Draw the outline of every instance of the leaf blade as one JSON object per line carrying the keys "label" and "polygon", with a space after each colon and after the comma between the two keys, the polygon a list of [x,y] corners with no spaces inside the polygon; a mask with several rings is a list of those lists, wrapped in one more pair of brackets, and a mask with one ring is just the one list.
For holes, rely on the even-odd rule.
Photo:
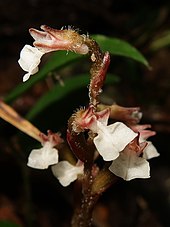
{"label": "leaf blade", "polygon": [[98,34],[100,35],[94,35],[92,36],[97,42],[103,51],[109,51],[111,54],[116,55],[127,57],[128,57],[141,63],[148,67],[149,67],[149,64],[145,57],[133,46],[131,45],[127,42],[123,40],[116,38],[114,38],[102,35]]}
{"label": "leaf blade", "polygon": [[[89,77],[88,74],[82,74],[75,77],[71,78],[65,80],[64,85],[65,83],[64,87],[58,84],[53,87],[50,91],[43,95],[35,105],[35,107],[27,114],[26,118],[30,120],[37,116],[37,115],[51,104],[60,100],[64,97],[77,89],[79,89],[88,85],[89,81]],[[112,83],[114,83],[118,81],[118,77],[117,76],[108,74],[108,76],[105,84]],[[57,93],[57,97],[56,95]]]}

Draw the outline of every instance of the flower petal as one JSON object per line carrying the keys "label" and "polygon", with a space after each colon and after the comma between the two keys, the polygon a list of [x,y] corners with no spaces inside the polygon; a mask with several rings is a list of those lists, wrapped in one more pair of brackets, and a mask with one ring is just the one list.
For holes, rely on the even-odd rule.
{"label": "flower petal", "polygon": [[40,64],[41,58],[44,53],[40,51],[36,48],[29,45],[25,45],[21,51],[20,55],[20,59],[18,61],[19,64],[24,71],[28,72],[29,73],[25,75],[23,79],[25,82],[29,77],[29,75],[32,75],[38,72],[38,65]]}
{"label": "flower petal", "polygon": [[125,148],[126,149],[122,152],[121,152],[119,157],[115,160],[114,160],[109,168],[109,170],[115,174],[115,175],[120,177],[127,181],[137,178],[149,178],[150,176],[150,170],[149,163],[143,158],[137,156],[136,152]]}
{"label": "flower petal", "polygon": [[75,166],[71,164],[67,161],[62,161],[57,164],[52,166],[51,168],[53,173],[56,178],[58,178],[59,182],[64,186],[68,186],[69,184],[77,179],[78,175],[83,174],[84,166],[84,165],[79,166]]}
{"label": "flower petal", "polygon": [[157,151],[156,147],[151,143],[153,142],[147,141],[147,145],[145,149],[143,151],[143,158],[147,159],[147,160],[152,158],[157,157],[160,155]]}
{"label": "flower petal", "polygon": [[30,154],[29,156],[27,165],[30,167],[38,169],[47,169],[49,165],[52,165],[58,163],[58,150],[52,147],[51,143],[50,142],[46,142],[42,148],[38,149],[33,149]]}
{"label": "flower petal", "polygon": [[127,144],[131,142],[137,135],[136,133],[135,133],[129,128],[124,124],[120,122],[117,122],[111,125],[107,126],[106,126],[102,124],[98,121],[97,124],[98,126],[97,131],[98,135],[94,138],[94,143],[98,151],[105,161],[110,161],[115,159],[119,156],[119,152],[123,150]]}
{"label": "flower petal", "polygon": [[30,77],[31,76],[30,73],[26,73],[23,77],[23,82],[27,81]]}

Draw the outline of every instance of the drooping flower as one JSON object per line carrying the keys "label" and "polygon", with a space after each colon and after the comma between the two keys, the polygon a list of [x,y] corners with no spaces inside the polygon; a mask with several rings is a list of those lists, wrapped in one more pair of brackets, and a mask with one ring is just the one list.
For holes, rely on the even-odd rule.
{"label": "drooping flower", "polygon": [[38,65],[40,64],[41,58],[44,54],[50,52],[60,50],[68,50],[73,51],[80,54],[87,54],[89,50],[88,46],[85,43],[86,36],[84,35],[79,35],[75,30],[71,29],[58,30],[56,29],[51,28],[45,25],[42,25],[41,28],[44,31],[40,31],[32,28],[29,31],[31,35],[35,40],[36,41],[32,44],[36,47],[33,47],[29,45],[25,45],[21,51],[20,55],[20,59],[18,60],[19,64],[23,70],[27,72],[24,76],[23,79],[24,82],[30,78],[30,76],[38,72]]}
{"label": "drooping flower", "polygon": [[25,45],[21,51],[20,55],[20,59],[18,61],[19,64],[23,70],[27,72],[23,77],[23,82],[27,81],[30,77],[32,75],[38,72],[38,65],[40,64],[41,58],[42,57],[44,53],[40,51],[36,48],[29,45]]}
{"label": "drooping flower", "polygon": [[30,154],[29,156],[27,165],[30,167],[38,169],[47,169],[49,165],[52,165],[58,163],[58,151],[55,147],[54,149],[53,146],[49,141],[45,142],[42,148],[38,149],[33,149]]}
{"label": "drooping flower", "polygon": [[96,133],[98,134],[94,139],[94,143],[98,151],[101,155],[105,161],[110,161],[115,159],[119,156],[119,152],[123,150],[127,144],[133,140],[135,138],[136,134],[129,128],[124,124],[121,122],[117,122],[108,126],[104,125],[98,121],[97,122],[97,128]]}
{"label": "drooping flower", "polygon": [[69,185],[69,184],[77,179],[79,175],[82,175],[84,170],[84,166],[82,162],[81,165],[73,165],[71,164],[67,161],[61,161],[55,165],[54,164],[51,168],[54,175],[64,187]]}
{"label": "drooping flower", "polygon": [[150,167],[148,162],[145,158],[141,157],[140,156],[147,144],[144,142],[139,144],[139,139],[137,136],[132,142],[128,144],[122,152],[120,152],[120,154],[118,158],[114,160],[109,168],[109,170],[115,174],[115,175],[120,177],[127,181],[137,178],[149,178],[150,176]]}
{"label": "drooping flower", "polygon": [[78,132],[82,130],[89,129],[94,133],[97,134],[94,138],[93,141],[99,153],[103,158],[106,161],[110,161],[115,159],[119,156],[119,152],[123,150],[129,142],[130,143],[137,135],[137,133],[136,133],[124,124],[120,122],[117,122],[113,124],[109,125],[107,125],[110,112],[110,110],[106,109],[102,111],[94,113],[92,107],[90,107],[84,111],[84,113],[82,109],[80,113],[77,112],[73,126],[74,130]]}
{"label": "drooping flower", "polygon": [[48,131],[48,135],[41,134],[40,136],[42,139],[42,147],[38,149],[33,149],[30,154],[28,158],[28,163],[26,164],[30,167],[38,169],[47,169],[49,165],[53,165],[57,163],[58,163],[58,150],[53,146],[57,146],[55,145],[62,143],[63,140],[61,139],[59,134],[55,133],[53,133],[50,131]]}

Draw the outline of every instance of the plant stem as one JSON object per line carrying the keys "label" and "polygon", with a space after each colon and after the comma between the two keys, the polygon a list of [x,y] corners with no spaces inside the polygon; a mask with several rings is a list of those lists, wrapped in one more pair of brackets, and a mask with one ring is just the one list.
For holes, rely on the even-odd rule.
{"label": "plant stem", "polygon": [[[78,187],[75,194],[76,196],[76,200],[79,202],[72,219],[71,226],[74,227],[91,227],[92,225],[92,216],[95,205],[102,194],[105,191],[113,184],[117,182],[118,178],[107,169],[102,169],[104,170],[99,171],[97,175],[97,176],[94,177],[91,173],[93,172],[87,170],[87,171],[82,181],[81,183],[80,181],[76,182],[78,186]],[[82,191],[80,198],[78,196],[78,192],[79,192]],[[83,188],[80,188],[80,182],[81,184],[82,182],[81,187]]]}
{"label": "plant stem", "polygon": [[89,174],[83,181],[82,188],[82,196],[80,200],[80,203],[76,209],[72,219],[71,226],[74,227],[91,227],[92,225],[92,215],[94,207],[96,203],[100,196],[100,194],[92,194],[92,190],[91,192],[92,187],[93,179],[92,175]]}

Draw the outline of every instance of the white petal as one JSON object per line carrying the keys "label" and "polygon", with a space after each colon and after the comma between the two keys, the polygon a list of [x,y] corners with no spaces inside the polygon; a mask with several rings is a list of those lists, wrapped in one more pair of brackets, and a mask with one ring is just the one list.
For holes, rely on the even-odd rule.
{"label": "white petal", "polygon": [[115,159],[119,156],[119,152],[123,150],[129,142],[130,143],[137,135],[137,133],[135,133],[129,128],[124,124],[120,122],[117,122],[111,125],[107,126],[105,126],[99,122],[97,122],[98,127],[97,131],[98,135],[94,138],[94,143],[98,151],[105,161],[110,161]]}
{"label": "white petal", "polygon": [[114,160],[109,168],[109,170],[115,174],[116,175],[122,178],[127,181],[137,178],[149,178],[150,176],[150,170],[149,163],[143,158],[137,156],[136,152],[132,151],[128,152],[123,152],[125,151],[121,152],[119,157],[115,160]]}
{"label": "white petal", "polygon": [[57,164],[51,167],[53,173],[56,178],[58,178],[59,182],[64,186],[68,186],[70,183],[76,180],[78,175],[83,174],[84,167],[83,165],[79,166],[76,166],[72,165],[67,161],[62,161]]}
{"label": "white petal", "polygon": [[27,81],[30,77],[30,75],[31,74],[27,73],[23,76],[23,82]]}
{"label": "white petal", "polygon": [[52,147],[51,143],[50,142],[46,142],[42,148],[38,149],[33,149],[30,154],[29,156],[27,165],[30,167],[38,169],[44,169],[48,168],[49,165],[52,165],[58,163],[58,150]]}
{"label": "white petal", "polygon": [[153,144],[151,143],[153,142],[147,141],[148,144],[147,145],[143,152],[143,158],[147,159],[147,160],[152,158],[157,157],[160,155],[157,151],[157,150]]}
{"label": "white petal", "polygon": [[21,51],[20,55],[20,59],[18,61],[19,64],[23,70],[27,72],[31,75],[32,75],[38,72],[38,65],[40,64],[41,58],[42,57],[44,53],[40,51],[35,47],[33,47],[29,45],[25,45]]}
{"label": "white petal", "polygon": [[111,138],[107,137],[104,133],[99,133],[94,139],[93,141],[99,153],[103,158],[106,161],[108,161],[116,159],[119,155],[120,150],[116,149],[118,148],[112,144]]}

